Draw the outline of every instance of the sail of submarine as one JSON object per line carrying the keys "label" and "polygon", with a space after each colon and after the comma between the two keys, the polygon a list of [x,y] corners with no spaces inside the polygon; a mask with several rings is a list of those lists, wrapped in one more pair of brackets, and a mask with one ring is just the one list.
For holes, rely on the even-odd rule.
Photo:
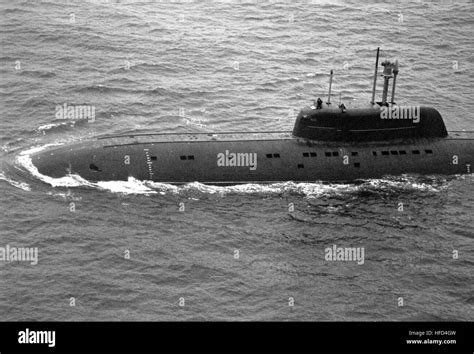
{"label": "sail of submarine", "polygon": [[[474,132],[457,131],[448,133],[440,113],[435,108],[396,105],[394,101],[396,80],[398,73],[398,62],[383,61],[383,84],[382,101],[376,102],[375,97],[379,57],[379,48],[377,51],[371,103],[367,107],[349,108],[331,102],[332,70],[327,103],[319,99],[312,106],[303,108],[296,117],[293,131],[194,133],[151,133],[111,135],[99,137],[84,142],[45,149],[31,156],[33,163],[41,174],[56,178],[75,173],[90,181],[126,180],[130,177],[164,183],[179,184],[196,181],[207,184],[274,183],[287,181],[302,182],[327,181],[346,181],[404,174],[440,174],[445,175],[470,173],[474,165]],[[387,100],[390,78],[392,82],[391,101]]]}

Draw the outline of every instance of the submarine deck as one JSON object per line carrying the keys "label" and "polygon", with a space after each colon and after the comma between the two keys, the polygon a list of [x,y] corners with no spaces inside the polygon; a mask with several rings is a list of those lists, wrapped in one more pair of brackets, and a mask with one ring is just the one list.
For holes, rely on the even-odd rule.
{"label": "submarine deck", "polygon": [[110,135],[98,137],[97,140],[105,140],[105,146],[124,145],[146,144],[155,143],[184,142],[201,142],[224,141],[253,141],[290,140],[294,139],[291,131],[263,131],[261,132],[233,132],[205,133],[146,133]]}
{"label": "submarine deck", "polygon": [[[292,131],[262,131],[258,132],[225,132],[211,133],[207,132],[199,133],[135,133],[111,135],[105,135],[96,138],[106,147],[143,144],[182,142],[190,143],[195,142],[207,142],[256,141],[268,141],[293,140],[304,143],[309,142],[313,144],[336,145],[341,145],[352,144],[355,142],[342,142],[320,141],[306,139],[293,136]],[[450,131],[448,137],[441,139],[448,140],[474,140],[474,131]],[[398,143],[409,143],[419,139],[401,139],[397,141],[358,142],[358,145],[371,145],[375,144],[380,145]],[[426,138],[421,138],[421,140],[426,140]]]}

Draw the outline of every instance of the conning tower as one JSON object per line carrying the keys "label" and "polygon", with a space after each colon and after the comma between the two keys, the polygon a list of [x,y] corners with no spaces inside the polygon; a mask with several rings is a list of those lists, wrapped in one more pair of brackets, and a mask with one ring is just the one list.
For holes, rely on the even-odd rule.
{"label": "conning tower", "polygon": [[[332,81],[332,70],[331,70],[328,102],[324,105],[320,99],[314,106],[303,108],[297,116],[293,131],[293,136],[312,140],[329,141],[375,141],[399,139],[430,138],[442,138],[448,135],[444,122],[439,112],[434,108],[409,105],[405,106],[395,105],[395,96],[396,80],[399,72],[398,61],[392,62],[386,60],[380,64],[384,67],[382,75],[384,80],[383,85],[382,98],[381,102],[375,102],[375,98],[379,56],[379,47],[377,51],[371,103],[367,108],[346,108],[342,102],[339,106],[330,104]],[[390,82],[391,78],[393,81],[390,102],[387,101]]]}

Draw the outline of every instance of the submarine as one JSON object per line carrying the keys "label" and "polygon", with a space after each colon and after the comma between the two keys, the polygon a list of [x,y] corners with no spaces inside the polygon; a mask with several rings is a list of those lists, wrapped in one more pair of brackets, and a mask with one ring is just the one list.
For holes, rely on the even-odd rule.
{"label": "submarine", "polygon": [[[331,102],[333,73],[331,69],[328,98],[325,102],[320,98],[311,105],[303,108],[298,114],[292,131],[181,133],[168,133],[150,132],[100,136],[82,142],[47,148],[31,155],[32,163],[41,174],[55,178],[76,174],[89,181],[127,180],[131,177],[136,179],[173,184],[193,182],[216,185],[259,183],[335,181],[344,182],[404,174],[437,175],[470,174],[474,163],[474,132],[458,131],[448,132],[440,113],[433,107],[408,106],[398,105],[394,101],[399,62],[381,62],[383,82],[382,99],[375,101],[379,63],[379,47],[376,57],[371,101],[363,107],[346,108],[343,103],[337,104]],[[391,86],[391,98],[389,102],[388,95]]]}

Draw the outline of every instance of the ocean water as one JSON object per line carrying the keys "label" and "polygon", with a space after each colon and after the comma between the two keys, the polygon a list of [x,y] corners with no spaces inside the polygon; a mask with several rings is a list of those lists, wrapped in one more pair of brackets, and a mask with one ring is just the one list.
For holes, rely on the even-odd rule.
{"label": "ocean water", "polygon": [[[370,101],[375,49],[381,46],[381,57],[400,61],[397,102],[435,106],[442,114],[449,130],[473,130],[474,14],[472,1],[379,1],[365,2],[319,1],[38,1],[4,1],[0,1],[0,247],[30,247],[38,249],[38,263],[0,261],[0,321],[37,320],[151,320],[294,320],[298,321],[371,320],[473,320],[474,290],[474,176],[403,176],[345,184],[330,183],[255,185],[216,187],[193,183],[181,187],[135,180],[92,183],[73,176],[55,180],[35,175],[29,159],[30,153],[49,144],[61,144],[102,134],[151,129],[158,132],[292,130],[295,112],[326,92],[329,69],[335,72],[333,89],[347,106]],[[95,121],[59,119],[55,107],[66,104],[95,106]],[[334,246],[364,248],[364,263],[325,260],[326,249]]]}

